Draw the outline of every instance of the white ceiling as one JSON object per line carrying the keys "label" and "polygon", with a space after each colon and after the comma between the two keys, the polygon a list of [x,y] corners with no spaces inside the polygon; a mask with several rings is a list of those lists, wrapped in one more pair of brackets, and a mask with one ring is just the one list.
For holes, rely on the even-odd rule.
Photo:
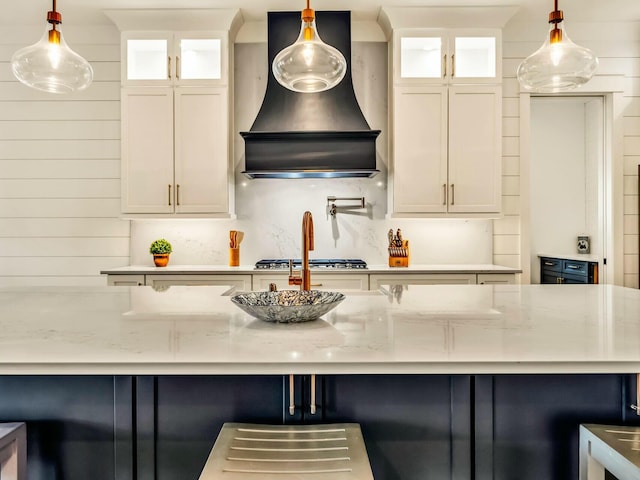
{"label": "white ceiling", "polygon": [[[295,11],[304,8],[306,0],[96,0],[57,0],[57,10],[63,14],[63,20],[66,25],[85,24],[110,24],[109,20],[102,12],[106,9],[150,9],[239,8],[245,21],[259,21],[266,20],[266,11]],[[385,7],[426,6],[493,6],[516,5],[520,7],[516,19],[530,20],[535,17],[546,23],[546,16],[553,8],[553,0],[311,0],[311,7],[317,10],[351,10],[353,20],[375,20],[381,8]],[[559,6],[572,21],[640,21],[640,0],[560,0]],[[52,8],[52,0],[27,0],[6,2],[4,14],[0,18],[0,24],[27,25],[44,23],[47,11]]]}

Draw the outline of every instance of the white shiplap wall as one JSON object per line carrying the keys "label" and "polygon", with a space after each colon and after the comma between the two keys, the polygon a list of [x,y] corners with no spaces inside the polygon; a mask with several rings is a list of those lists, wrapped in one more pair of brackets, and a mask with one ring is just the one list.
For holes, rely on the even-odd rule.
{"label": "white shiplap wall", "polygon": [[[625,78],[623,118],[624,136],[623,152],[624,166],[623,192],[624,196],[624,285],[638,289],[639,236],[638,181],[638,165],[640,161],[640,22],[572,24],[569,16],[566,16],[567,30],[572,40],[593,50],[601,61],[597,75],[624,74]],[[503,198],[504,219],[494,221],[494,260],[497,264],[519,266],[520,232],[527,230],[521,225],[520,208],[520,135],[519,88],[515,74],[518,64],[540,46],[546,34],[545,18],[539,24],[532,22],[525,24],[509,23],[503,33],[503,79],[504,83],[503,120]]]}
{"label": "white shiplap wall", "polygon": [[88,28],[64,28],[63,32],[68,45],[92,63],[94,70],[94,82],[86,91],[68,95],[46,94],[23,86],[11,74],[9,61],[14,51],[38,40],[44,31],[42,27],[6,27],[0,30],[0,285],[101,285],[106,283],[99,270],[129,264],[129,221],[119,220],[120,210],[120,46],[119,33],[116,27],[94,27]]}

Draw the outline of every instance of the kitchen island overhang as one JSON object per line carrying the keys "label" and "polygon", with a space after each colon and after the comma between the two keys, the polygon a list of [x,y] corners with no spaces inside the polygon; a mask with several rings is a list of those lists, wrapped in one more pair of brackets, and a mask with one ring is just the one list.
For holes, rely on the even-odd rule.
{"label": "kitchen island overhang", "polygon": [[148,287],[45,287],[0,289],[0,375],[170,375],[347,374],[547,374],[640,373],[640,291],[611,285],[462,285],[412,286],[406,287],[400,300],[389,293],[350,293],[342,304],[319,320],[297,324],[273,324],[254,319],[234,306],[227,295],[228,287],[173,287],[161,292]]}

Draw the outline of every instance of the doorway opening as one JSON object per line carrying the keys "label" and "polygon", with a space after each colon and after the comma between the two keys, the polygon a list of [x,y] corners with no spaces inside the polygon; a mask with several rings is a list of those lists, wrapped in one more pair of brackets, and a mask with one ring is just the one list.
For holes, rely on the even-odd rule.
{"label": "doorway opening", "polygon": [[[539,255],[581,259],[599,262],[599,283],[607,283],[606,259],[607,245],[607,172],[606,163],[605,96],[555,96],[551,97],[531,97],[530,208],[530,259],[531,283],[540,283]],[[589,236],[589,254],[578,253],[578,236]]]}

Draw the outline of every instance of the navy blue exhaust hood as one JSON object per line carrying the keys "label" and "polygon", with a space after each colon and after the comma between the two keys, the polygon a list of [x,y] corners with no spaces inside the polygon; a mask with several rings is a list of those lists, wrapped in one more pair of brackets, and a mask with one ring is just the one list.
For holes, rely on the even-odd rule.
{"label": "navy blue exhaust hood", "polygon": [[323,40],[341,51],[347,60],[347,71],[343,80],[333,89],[317,93],[299,93],[288,90],[277,82],[271,72],[271,65],[278,52],[295,41],[300,29],[300,12],[268,12],[268,56],[269,74],[265,96],[260,110],[249,132],[240,132],[245,142],[245,170],[241,172],[252,178],[314,178],[337,177],[370,177],[377,174],[375,141],[381,130],[372,130],[363,115],[354,93],[351,74],[351,54],[350,11],[327,12],[316,12],[316,21],[319,34]]}

